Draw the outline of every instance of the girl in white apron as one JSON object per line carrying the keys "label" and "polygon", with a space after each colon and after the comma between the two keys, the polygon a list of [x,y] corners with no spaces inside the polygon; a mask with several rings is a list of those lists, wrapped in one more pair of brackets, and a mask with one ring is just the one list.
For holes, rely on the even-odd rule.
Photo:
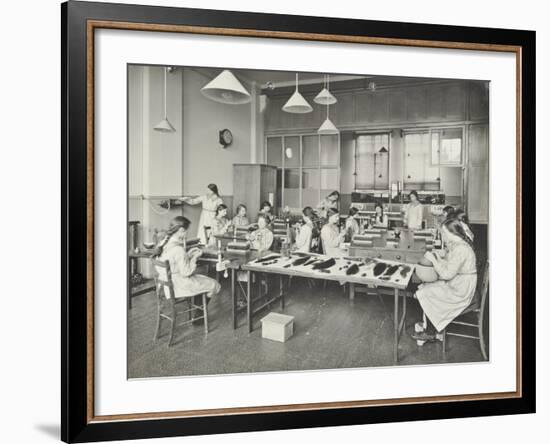
{"label": "girl in white apron", "polygon": [[190,223],[188,219],[182,216],[177,216],[173,220],[165,238],[158,246],[158,259],[162,261],[168,261],[172,275],[172,279],[174,286],[175,297],[177,298],[206,293],[209,298],[220,291],[220,284],[215,280],[209,277],[195,273],[197,265],[196,262],[203,252],[197,248],[192,248],[187,252],[185,246],[185,241]]}
{"label": "girl in white apron", "polygon": [[218,188],[216,184],[209,184],[205,195],[198,196],[193,198],[189,197],[183,197],[179,200],[187,204],[192,205],[202,204],[202,210],[199,221],[197,234],[202,244],[206,244],[207,240],[205,231],[205,227],[212,227],[212,224],[215,217],[215,213],[218,206],[223,203],[223,202],[219,194]]}
{"label": "girl in white apron", "polygon": [[339,247],[345,236],[345,231],[340,234],[338,226],[339,220],[339,214],[337,210],[332,208],[327,211],[328,223],[322,227],[320,236],[325,256],[339,257],[342,256],[342,251]]}
{"label": "girl in white apron", "polygon": [[470,305],[474,296],[477,282],[476,259],[472,243],[464,228],[464,222],[452,217],[442,224],[441,233],[448,250],[444,258],[440,258],[435,254],[431,252],[426,253],[425,257],[433,264],[435,270],[439,276],[439,281],[421,284],[415,294],[425,314],[427,321],[424,331],[416,332],[411,336],[418,341],[433,341],[436,337],[436,333],[441,331]]}
{"label": "girl in white apron", "polygon": [[419,202],[418,197],[418,193],[414,190],[409,193],[410,203],[403,206],[404,218],[404,223],[409,229],[414,230],[422,228],[423,215],[423,205]]}
{"label": "girl in white apron", "polygon": [[308,216],[312,211],[311,207],[305,207],[303,210],[303,223],[299,229],[299,232],[296,238],[295,245],[295,251],[306,253],[309,253],[311,249],[312,238],[313,234],[313,223],[309,216]]}
{"label": "girl in white apron", "polygon": [[212,222],[210,236],[208,240],[208,246],[216,246],[216,236],[221,236],[225,235],[228,231],[231,223],[227,217],[227,206],[224,204],[220,204],[216,210],[215,216]]}

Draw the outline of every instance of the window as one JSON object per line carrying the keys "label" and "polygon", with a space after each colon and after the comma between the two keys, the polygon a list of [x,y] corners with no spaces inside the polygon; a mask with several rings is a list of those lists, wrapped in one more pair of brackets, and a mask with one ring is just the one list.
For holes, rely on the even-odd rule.
{"label": "window", "polygon": [[388,133],[382,134],[365,134],[357,136],[355,142],[355,190],[377,190],[382,189],[387,190],[389,187],[389,144],[390,137]]}
{"label": "window", "polygon": [[448,128],[450,129],[431,130],[432,140],[432,164],[450,166],[462,166],[462,141],[463,137],[462,132],[462,128]]}
{"label": "window", "polygon": [[306,206],[311,206],[315,207],[324,196],[335,190],[339,190],[340,135],[328,135],[306,134],[302,135],[268,136],[266,140],[266,155],[267,163],[278,167],[277,182],[277,190],[278,202],[281,207],[288,206],[292,208],[300,209]]}

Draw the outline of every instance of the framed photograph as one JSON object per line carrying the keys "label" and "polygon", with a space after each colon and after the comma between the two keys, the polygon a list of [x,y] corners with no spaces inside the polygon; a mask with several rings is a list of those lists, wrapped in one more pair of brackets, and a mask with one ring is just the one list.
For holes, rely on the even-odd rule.
{"label": "framed photograph", "polygon": [[62,5],[62,253],[62,440],[81,442],[527,413],[535,412],[535,32],[525,31],[68,1]]}

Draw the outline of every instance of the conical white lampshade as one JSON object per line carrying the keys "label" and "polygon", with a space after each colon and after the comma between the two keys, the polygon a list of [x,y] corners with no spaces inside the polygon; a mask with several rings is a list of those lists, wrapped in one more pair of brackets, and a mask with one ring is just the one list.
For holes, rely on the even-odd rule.
{"label": "conical white lampshade", "polygon": [[311,106],[300,93],[296,90],[282,108],[283,111],[291,113],[296,113],[300,114],[307,113],[311,112],[313,110]]}
{"label": "conical white lampshade", "polygon": [[175,129],[166,117],[160,122],[154,126],[154,130],[162,132],[175,132]]}
{"label": "conical white lampshade", "polygon": [[339,134],[339,130],[337,128],[328,117],[326,119],[318,130],[317,133],[321,135],[330,135]]}
{"label": "conical white lampshade", "polygon": [[244,104],[251,101],[251,97],[249,93],[231,71],[227,70],[224,70],[216,77],[201,89],[202,94],[213,101],[226,104]]}
{"label": "conical white lampshade", "polygon": [[302,114],[311,112],[313,109],[301,94],[298,90],[298,74],[296,74],[296,88],[293,94],[285,104],[282,108],[283,111],[291,113],[295,113]]}
{"label": "conical white lampshade", "polygon": [[154,130],[161,132],[167,133],[176,131],[175,129],[168,120],[167,115],[167,66],[164,69],[164,118],[158,124],[154,126]]}
{"label": "conical white lampshade", "polygon": [[323,88],[319,93],[314,99],[314,102],[323,105],[331,105],[336,103],[337,101],[336,97],[326,88]]}

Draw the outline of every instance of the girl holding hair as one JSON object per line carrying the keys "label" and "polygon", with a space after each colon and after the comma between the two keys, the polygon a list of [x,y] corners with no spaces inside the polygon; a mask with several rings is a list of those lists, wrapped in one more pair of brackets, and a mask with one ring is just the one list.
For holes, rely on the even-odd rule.
{"label": "girl holding hair", "polygon": [[171,222],[167,235],[157,247],[157,259],[169,262],[174,286],[174,290],[176,298],[189,296],[191,294],[206,293],[209,298],[216,294],[220,291],[220,285],[216,280],[200,274],[196,274],[197,260],[203,252],[197,248],[192,248],[188,251],[186,251],[185,243],[190,223],[188,219],[182,216],[176,216]]}
{"label": "girl holding hair", "polygon": [[268,223],[267,216],[263,213],[258,214],[258,229],[254,231],[250,234],[248,238],[251,243],[252,248],[261,251],[265,251],[270,249],[274,239],[273,234],[267,227]]}
{"label": "girl holding hair", "polygon": [[207,186],[207,190],[205,195],[198,196],[193,198],[189,197],[181,197],[179,200],[187,204],[192,205],[202,204],[202,210],[198,225],[198,236],[202,244],[206,244],[207,239],[206,238],[205,227],[212,227],[213,221],[215,217],[217,207],[223,203],[223,202],[219,194],[218,188],[216,184],[211,183]]}
{"label": "girl holding hair", "polygon": [[454,215],[463,225],[463,228],[466,233],[470,239],[473,244],[474,239],[474,235],[469,226],[469,220],[465,212],[461,209],[457,209]]}
{"label": "girl holding hair", "polygon": [[239,204],[236,209],[236,215],[233,217],[232,221],[232,225],[235,227],[240,227],[247,226],[249,225],[249,221],[247,215],[247,207],[243,204]]}
{"label": "girl holding hair", "polygon": [[321,230],[321,237],[324,253],[329,256],[336,257],[341,256],[342,252],[339,247],[345,236],[345,231],[341,233],[339,231],[339,211],[335,208],[330,208],[327,212],[328,220],[327,224],[324,225]]}
{"label": "girl holding hair", "polygon": [[409,193],[410,203],[403,206],[403,210],[404,214],[404,223],[408,228],[413,230],[422,228],[423,212],[423,205],[419,201],[417,192],[414,190]]}
{"label": "girl holding hair", "polygon": [[436,334],[440,332],[470,304],[474,295],[477,283],[476,258],[471,240],[464,229],[463,222],[454,217],[443,222],[441,230],[443,239],[447,247],[448,252],[443,259],[432,252],[428,252],[424,255],[432,264],[439,277],[437,282],[421,284],[415,294],[424,312],[426,319],[425,328],[419,328],[421,323],[417,323],[417,329],[422,331],[416,332],[411,336],[418,341],[432,341],[438,338]]}
{"label": "girl holding hair", "polygon": [[328,216],[328,210],[332,208],[338,208],[339,201],[340,197],[340,193],[337,191],[333,191],[325,197],[317,206],[318,213],[320,218],[326,219]]}

